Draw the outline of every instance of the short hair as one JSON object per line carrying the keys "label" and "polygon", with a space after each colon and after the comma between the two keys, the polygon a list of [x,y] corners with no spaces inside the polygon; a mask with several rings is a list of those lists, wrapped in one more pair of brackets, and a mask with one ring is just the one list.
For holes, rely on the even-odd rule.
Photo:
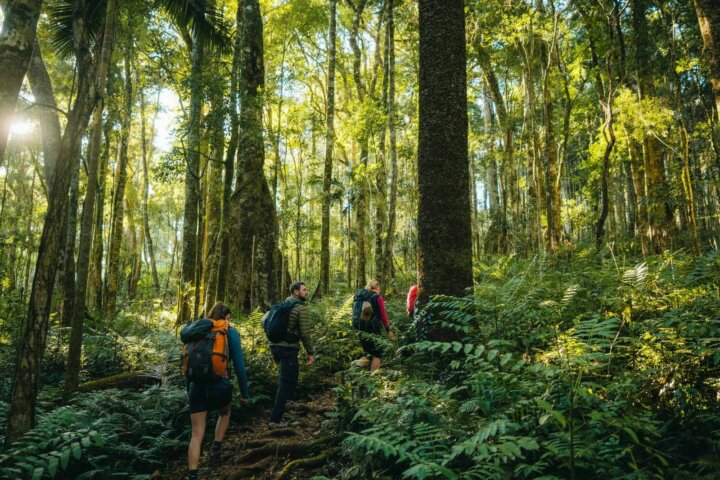
{"label": "short hair", "polygon": [[303,282],[296,282],[292,284],[289,289],[289,293],[292,295],[294,292],[295,291],[300,289],[302,285],[303,286],[305,286],[307,285]]}
{"label": "short hair", "polygon": [[213,320],[221,320],[225,319],[230,313],[231,315],[231,311],[227,305],[218,300],[212,308],[207,316],[208,319]]}
{"label": "short hair", "polygon": [[366,287],[367,290],[371,290],[375,288],[379,289],[380,287],[380,281],[376,279],[372,279],[374,280],[369,281]]}

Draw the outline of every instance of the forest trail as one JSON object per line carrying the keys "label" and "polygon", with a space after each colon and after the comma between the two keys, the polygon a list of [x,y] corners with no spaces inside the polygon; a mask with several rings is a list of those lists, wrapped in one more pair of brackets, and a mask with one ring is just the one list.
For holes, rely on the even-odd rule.
{"label": "forest trail", "polygon": [[[219,466],[210,465],[208,457],[216,415],[211,415],[206,430],[206,439],[200,461],[199,478],[216,480],[263,479],[281,479],[295,477],[298,472],[318,471],[335,450],[335,446],[331,445],[332,434],[324,431],[323,421],[334,412],[335,394],[328,388],[324,391],[312,394],[306,399],[300,400],[285,412],[286,428],[273,429],[267,428],[271,405],[251,410],[252,419],[241,419],[238,423],[232,422],[223,444],[223,457]],[[178,453],[178,457],[168,465],[164,472],[157,472],[150,477],[154,480],[176,480],[185,478],[187,470],[187,456],[184,450]]]}

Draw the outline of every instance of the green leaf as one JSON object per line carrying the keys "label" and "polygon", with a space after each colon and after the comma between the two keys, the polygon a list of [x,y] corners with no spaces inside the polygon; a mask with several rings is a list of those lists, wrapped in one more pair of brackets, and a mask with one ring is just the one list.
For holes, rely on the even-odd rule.
{"label": "green leaf", "polygon": [[42,467],[36,467],[33,473],[32,480],[40,480],[42,477],[44,472],[44,468]]}
{"label": "green leaf", "polygon": [[77,442],[72,442],[71,445],[72,452],[73,456],[77,459],[80,459],[82,455],[82,450],[79,443]]}
{"label": "green leaf", "polygon": [[49,459],[48,466],[48,471],[51,477],[54,478],[57,472],[59,464],[59,459],[56,457],[52,457]]}
{"label": "green leaf", "polygon": [[67,447],[62,451],[60,459],[62,470],[66,470],[69,463],[69,462],[71,451],[69,447]]}
{"label": "green leaf", "polygon": [[494,349],[492,350],[490,350],[487,355],[487,360],[490,361],[497,357],[498,353],[498,350]]}

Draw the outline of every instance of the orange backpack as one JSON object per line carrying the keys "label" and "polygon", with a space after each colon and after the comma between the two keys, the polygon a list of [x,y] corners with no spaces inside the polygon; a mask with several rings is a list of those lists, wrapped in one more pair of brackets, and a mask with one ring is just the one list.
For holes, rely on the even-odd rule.
{"label": "orange backpack", "polygon": [[191,381],[199,383],[205,383],[214,381],[220,378],[229,378],[228,361],[229,353],[228,336],[229,322],[225,320],[209,320],[205,319],[198,322],[208,322],[205,334],[185,344],[183,351],[183,374]]}

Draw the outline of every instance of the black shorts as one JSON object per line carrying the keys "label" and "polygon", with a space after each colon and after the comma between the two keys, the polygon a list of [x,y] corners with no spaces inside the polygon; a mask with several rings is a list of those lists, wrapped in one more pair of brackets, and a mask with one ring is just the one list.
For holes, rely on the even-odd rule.
{"label": "black shorts", "polygon": [[376,342],[371,338],[371,334],[366,334],[361,337],[360,341],[363,351],[367,354],[373,357],[382,358],[384,354],[384,348]]}
{"label": "black shorts", "polygon": [[208,411],[219,410],[231,403],[233,387],[229,381],[222,379],[213,383],[203,384],[191,383],[188,390],[189,404],[191,414]]}

